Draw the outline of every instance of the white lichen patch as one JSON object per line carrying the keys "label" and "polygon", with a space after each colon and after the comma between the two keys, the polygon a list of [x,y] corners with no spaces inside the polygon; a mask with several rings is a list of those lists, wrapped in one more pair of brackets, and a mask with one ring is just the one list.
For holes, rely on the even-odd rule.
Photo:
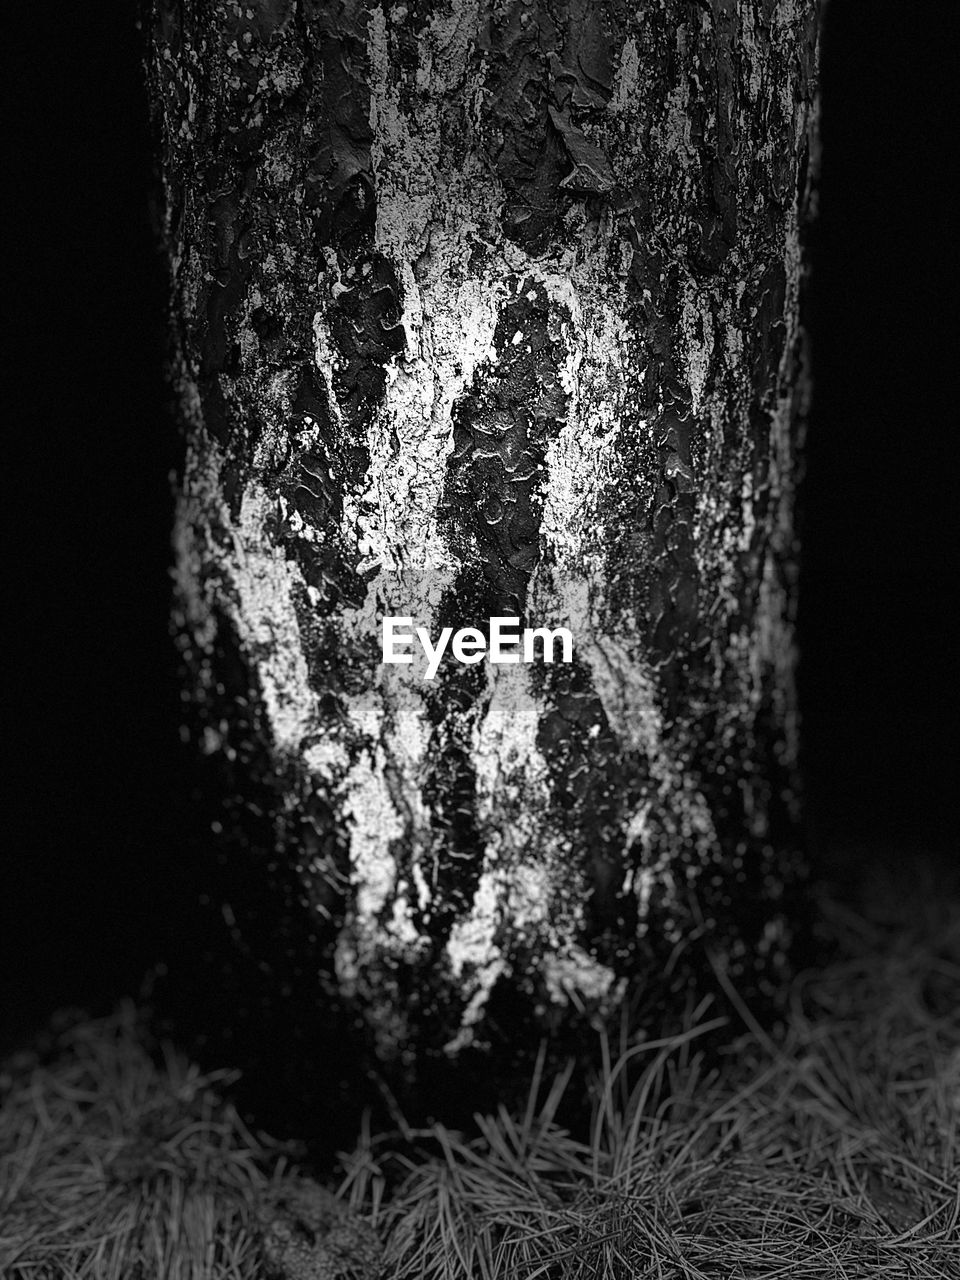
{"label": "white lichen patch", "polygon": [[694,289],[688,288],[681,318],[681,323],[685,352],[687,378],[691,394],[693,411],[696,415],[701,412],[708,383],[715,342],[713,319],[708,300],[700,301]]}
{"label": "white lichen patch", "polygon": [[551,999],[557,1004],[570,1003],[583,1009],[587,1007],[600,1016],[621,1001],[626,987],[626,979],[618,979],[609,967],[601,963],[581,947],[573,947],[567,954],[548,954],[544,959],[543,971],[545,987]]}
{"label": "white lichen patch", "polygon": [[[310,686],[292,591],[303,583],[299,571],[265,533],[265,524],[277,501],[253,481],[242,496],[238,520],[235,525],[220,492],[221,459],[215,446],[198,426],[188,453],[183,489],[178,506],[174,540],[177,593],[184,619],[191,626],[194,643],[205,640],[208,649],[214,638],[213,608],[220,602],[236,627],[260,686],[275,750],[289,759],[297,759],[304,739],[316,725],[316,696]],[[225,583],[230,589],[221,595]]]}
{"label": "white lichen patch", "polygon": [[[547,768],[535,742],[542,712],[531,692],[528,674],[523,667],[489,668],[485,712],[475,728],[472,757],[475,766],[477,817],[484,840],[483,870],[468,913],[454,925],[446,950],[452,973],[468,999],[463,1025],[468,1028],[479,1019],[495,979],[509,970],[510,960],[502,941],[543,934],[544,928],[570,914],[566,902],[577,897],[577,887],[569,865],[564,874],[560,857],[562,844],[558,837],[544,839],[543,818],[549,797]],[[562,947],[566,942],[558,928],[550,943]]]}
{"label": "white lichen patch", "polygon": [[351,771],[349,785],[345,788],[343,811],[351,821],[351,881],[354,887],[355,913],[362,944],[376,945],[376,938],[365,933],[360,926],[368,922],[376,922],[390,900],[397,883],[395,860],[389,854],[391,843],[403,836],[404,828],[391,797],[385,774],[385,759],[382,747],[361,754]]}
{"label": "white lichen patch", "polygon": [[339,777],[349,764],[349,757],[343,744],[335,739],[324,739],[306,748],[303,755],[304,760],[310,772],[328,787]]}
{"label": "white lichen patch", "polygon": [[239,633],[255,665],[277,750],[297,757],[304,739],[316,722],[316,696],[311,688],[292,593],[293,587],[303,581],[298,568],[286,558],[281,547],[274,545],[263,528],[276,500],[253,482],[243,494],[235,536],[236,556],[231,570],[237,594],[235,619]]}
{"label": "white lichen patch", "polygon": [[636,111],[638,95],[640,91],[640,55],[636,39],[632,36],[627,36],[620,52],[611,98],[607,109],[615,116],[623,116],[630,112]]}

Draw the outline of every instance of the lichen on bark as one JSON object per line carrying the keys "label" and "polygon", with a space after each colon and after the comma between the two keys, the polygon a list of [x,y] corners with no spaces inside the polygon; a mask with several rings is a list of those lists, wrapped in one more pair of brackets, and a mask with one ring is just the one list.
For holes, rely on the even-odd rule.
{"label": "lichen on bark", "polygon": [[[299,923],[277,932],[298,977],[360,1012],[381,1060],[481,1046],[496,1032],[498,1001],[510,989],[544,1025],[615,1006],[633,982],[656,985],[672,953],[696,980],[706,942],[746,990],[776,983],[789,947],[789,907],[798,882],[792,604],[796,555],[792,510],[807,374],[800,310],[803,230],[816,166],[817,5],[814,1],[420,0],[393,4],[155,0],[149,72],[161,147],[177,379],[187,443],[177,519],[177,631],[191,703],[190,731],[217,769],[219,849],[263,889],[233,926],[241,946],[258,909]],[[485,626],[494,613],[573,630],[576,660],[568,666],[447,666],[428,684],[420,669],[380,665],[379,618],[410,615],[427,628]]]}

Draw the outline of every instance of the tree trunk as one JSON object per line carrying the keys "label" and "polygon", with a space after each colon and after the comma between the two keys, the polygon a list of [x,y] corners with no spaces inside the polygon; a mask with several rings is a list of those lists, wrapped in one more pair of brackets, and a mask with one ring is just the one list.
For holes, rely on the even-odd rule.
{"label": "tree trunk", "polygon": [[[792,602],[797,554],[791,516],[807,377],[799,304],[815,142],[817,0],[424,0],[378,5],[281,0],[155,0],[149,78],[162,144],[177,383],[187,443],[176,531],[177,636],[186,672],[190,732],[208,760],[222,878],[215,896],[232,935],[279,996],[357,1016],[380,1063],[473,1053],[524,1033],[611,1011],[635,988],[706,982],[708,949],[746,993],[769,989],[783,972],[799,875]],[[464,665],[446,658],[432,681],[422,668],[381,663],[382,616],[407,616],[436,636],[443,626],[489,628],[493,615],[572,631],[573,662]]]}

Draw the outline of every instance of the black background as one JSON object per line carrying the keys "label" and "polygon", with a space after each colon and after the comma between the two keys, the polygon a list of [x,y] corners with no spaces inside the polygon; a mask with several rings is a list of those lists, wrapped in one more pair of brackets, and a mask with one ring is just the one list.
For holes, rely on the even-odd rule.
{"label": "black background", "polygon": [[[13,332],[5,343],[7,439],[15,452],[2,493],[6,541],[4,723],[13,758],[5,773],[0,1045],[8,1044],[68,1001],[106,1010],[158,955],[180,899],[179,867],[190,820],[176,732],[177,693],[167,632],[170,483],[178,448],[162,385],[164,283],[150,217],[151,153],[132,4],[19,6],[19,32],[7,32],[7,206],[15,220],[4,241],[3,293]],[[918,859],[930,848],[950,852],[957,709],[953,624],[958,558],[952,436],[957,424],[957,172],[956,5],[832,0],[822,57],[824,162],[811,315],[818,379],[803,500],[802,683],[812,849],[829,874],[848,860]]]}

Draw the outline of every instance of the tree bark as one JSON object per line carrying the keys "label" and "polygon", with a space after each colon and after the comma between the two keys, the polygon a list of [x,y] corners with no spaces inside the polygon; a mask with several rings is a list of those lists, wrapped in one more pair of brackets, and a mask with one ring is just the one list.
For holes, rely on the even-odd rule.
{"label": "tree bark", "polygon": [[[769,990],[783,975],[802,860],[798,854],[793,622],[796,551],[792,512],[808,375],[800,303],[816,147],[817,0],[418,0],[389,4],[295,0],[154,0],[149,78],[161,139],[177,382],[186,446],[176,530],[177,637],[184,664],[189,730],[210,765],[222,910],[239,952],[253,953],[273,984],[357,1014],[380,1063],[474,1051],[514,1036],[612,1010],[635,989],[707,980],[709,949],[746,993]],[[445,663],[432,683],[418,669],[381,665],[379,619],[407,615],[434,634],[515,613],[528,625],[571,628],[574,662],[510,667]]]}

